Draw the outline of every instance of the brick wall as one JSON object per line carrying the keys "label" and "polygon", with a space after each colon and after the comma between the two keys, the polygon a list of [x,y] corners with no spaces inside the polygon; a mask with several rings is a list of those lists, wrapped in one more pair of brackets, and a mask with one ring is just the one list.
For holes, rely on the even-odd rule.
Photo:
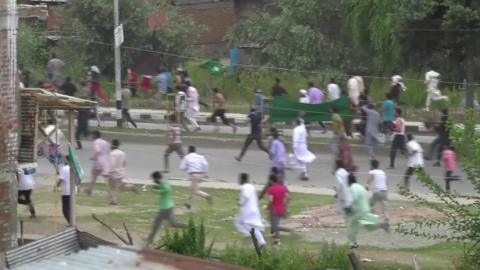
{"label": "brick wall", "polygon": [[15,10],[16,4],[16,0],[5,0],[0,2],[0,89],[0,252],[16,246],[16,183],[14,169],[16,164],[18,144],[17,136],[18,128],[17,106],[16,55],[16,35],[15,30],[9,29],[9,25],[13,25],[8,19],[7,10]]}
{"label": "brick wall", "polygon": [[235,23],[237,19],[235,11],[234,0],[225,0],[221,2],[203,3],[186,5],[180,6],[181,12],[186,15],[192,17],[196,24],[205,26],[207,29],[199,35],[199,37],[193,42],[196,44],[203,44],[222,43],[229,30]]}

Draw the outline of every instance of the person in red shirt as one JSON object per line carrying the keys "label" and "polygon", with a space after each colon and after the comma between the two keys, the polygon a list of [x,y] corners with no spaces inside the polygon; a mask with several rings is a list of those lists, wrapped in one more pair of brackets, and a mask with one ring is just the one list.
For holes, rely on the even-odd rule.
{"label": "person in red shirt", "polygon": [[271,226],[273,230],[274,238],[274,244],[278,245],[281,244],[280,239],[280,219],[286,216],[287,212],[287,204],[289,200],[288,190],[283,184],[279,182],[277,175],[272,174],[269,179],[272,184],[268,189],[267,192],[269,196],[271,216]]}
{"label": "person in red shirt", "polygon": [[138,86],[138,82],[137,73],[131,68],[127,69],[127,71],[129,77],[129,85],[132,97],[136,97],[136,94]]}

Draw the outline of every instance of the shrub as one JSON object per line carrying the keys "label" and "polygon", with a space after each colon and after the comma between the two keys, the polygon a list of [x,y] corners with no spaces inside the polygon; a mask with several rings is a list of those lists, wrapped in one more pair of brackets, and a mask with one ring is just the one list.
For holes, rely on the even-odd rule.
{"label": "shrub", "polygon": [[157,244],[157,248],[162,248],[168,251],[184,255],[197,257],[202,258],[210,258],[211,253],[213,246],[214,241],[212,241],[207,247],[206,242],[206,235],[203,220],[198,226],[192,218],[190,218],[187,226],[183,229],[179,231],[177,230],[171,233],[167,230],[166,234],[161,243]]}
{"label": "shrub", "polygon": [[[470,265],[476,270],[480,265],[480,219],[478,205],[480,205],[480,198],[471,196],[463,197],[459,195],[448,193],[424,171],[417,171],[418,180],[443,204],[438,204],[430,202],[406,189],[402,188],[400,192],[422,205],[438,211],[444,215],[445,219],[418,221],[414,224],[402,224],[396,229],[405,234],[436,239],[441,239],[464,242],[465,243],[463,263],[464,267],[460,269],[465,269]],[[465,177],[469,181],[476,192],[480,192],[480,135],[476,131],[476,119],[472,110],[466,112],[466,119],[462,126],[456,126],[450,123],[450,130],[451,138],[455,147],[458,158],[465,172]],[[443,233],[432,233],[428,229],[442,227],[448,229]]]}

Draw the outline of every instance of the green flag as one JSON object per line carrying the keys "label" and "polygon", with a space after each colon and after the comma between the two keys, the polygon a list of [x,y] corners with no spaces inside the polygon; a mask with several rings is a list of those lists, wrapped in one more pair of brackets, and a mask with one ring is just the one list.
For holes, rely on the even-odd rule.
{"label": "green flag", "polygon": [[71,166],[73,167],[76,176],[77,184],[78,185],[80,185],[84,177],[84,173],[79,161],[76,153],[73,147],[69,144],[68,147],[68,152],[70,159]]}
{"label": "green flag", "polygon": [[224,74],[225,70],[225,69],[223,65],[218,58],[214,58],[216,59],[213,59],[200,65],[201,68],[206,69],[209,73],[210,74],[215,76],[222,75]]}

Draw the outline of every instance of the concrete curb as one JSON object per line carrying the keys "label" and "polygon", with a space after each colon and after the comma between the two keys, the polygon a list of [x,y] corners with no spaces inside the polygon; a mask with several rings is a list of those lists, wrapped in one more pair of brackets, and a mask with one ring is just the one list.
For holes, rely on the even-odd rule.
{"label": "concrete curb", "polygon": [[[165,123],[165,115],[168,113],[164,110],[158,110],[136,109],[129,110],[131,116],[134,121],[152,123]],[[425,133],[429,131],[422,122],[416,122],[406,121],[406,131],[413,133]],[[232,122],[239,126],[247,126],[247,114],[231,113],[227,113],[227,119]],[[102,120],[113,121],[115,120],[116,109],[112,108],[100,107],[99,110],[100,116]],[[204,125],[209,125],[212,123],[208,121],[208,119],[212,113],[206,112],[199,112],[197,116],[197,120],[199,124]],[[358,118],[353,121],[354,124],[358,124],[360,121]]]}

